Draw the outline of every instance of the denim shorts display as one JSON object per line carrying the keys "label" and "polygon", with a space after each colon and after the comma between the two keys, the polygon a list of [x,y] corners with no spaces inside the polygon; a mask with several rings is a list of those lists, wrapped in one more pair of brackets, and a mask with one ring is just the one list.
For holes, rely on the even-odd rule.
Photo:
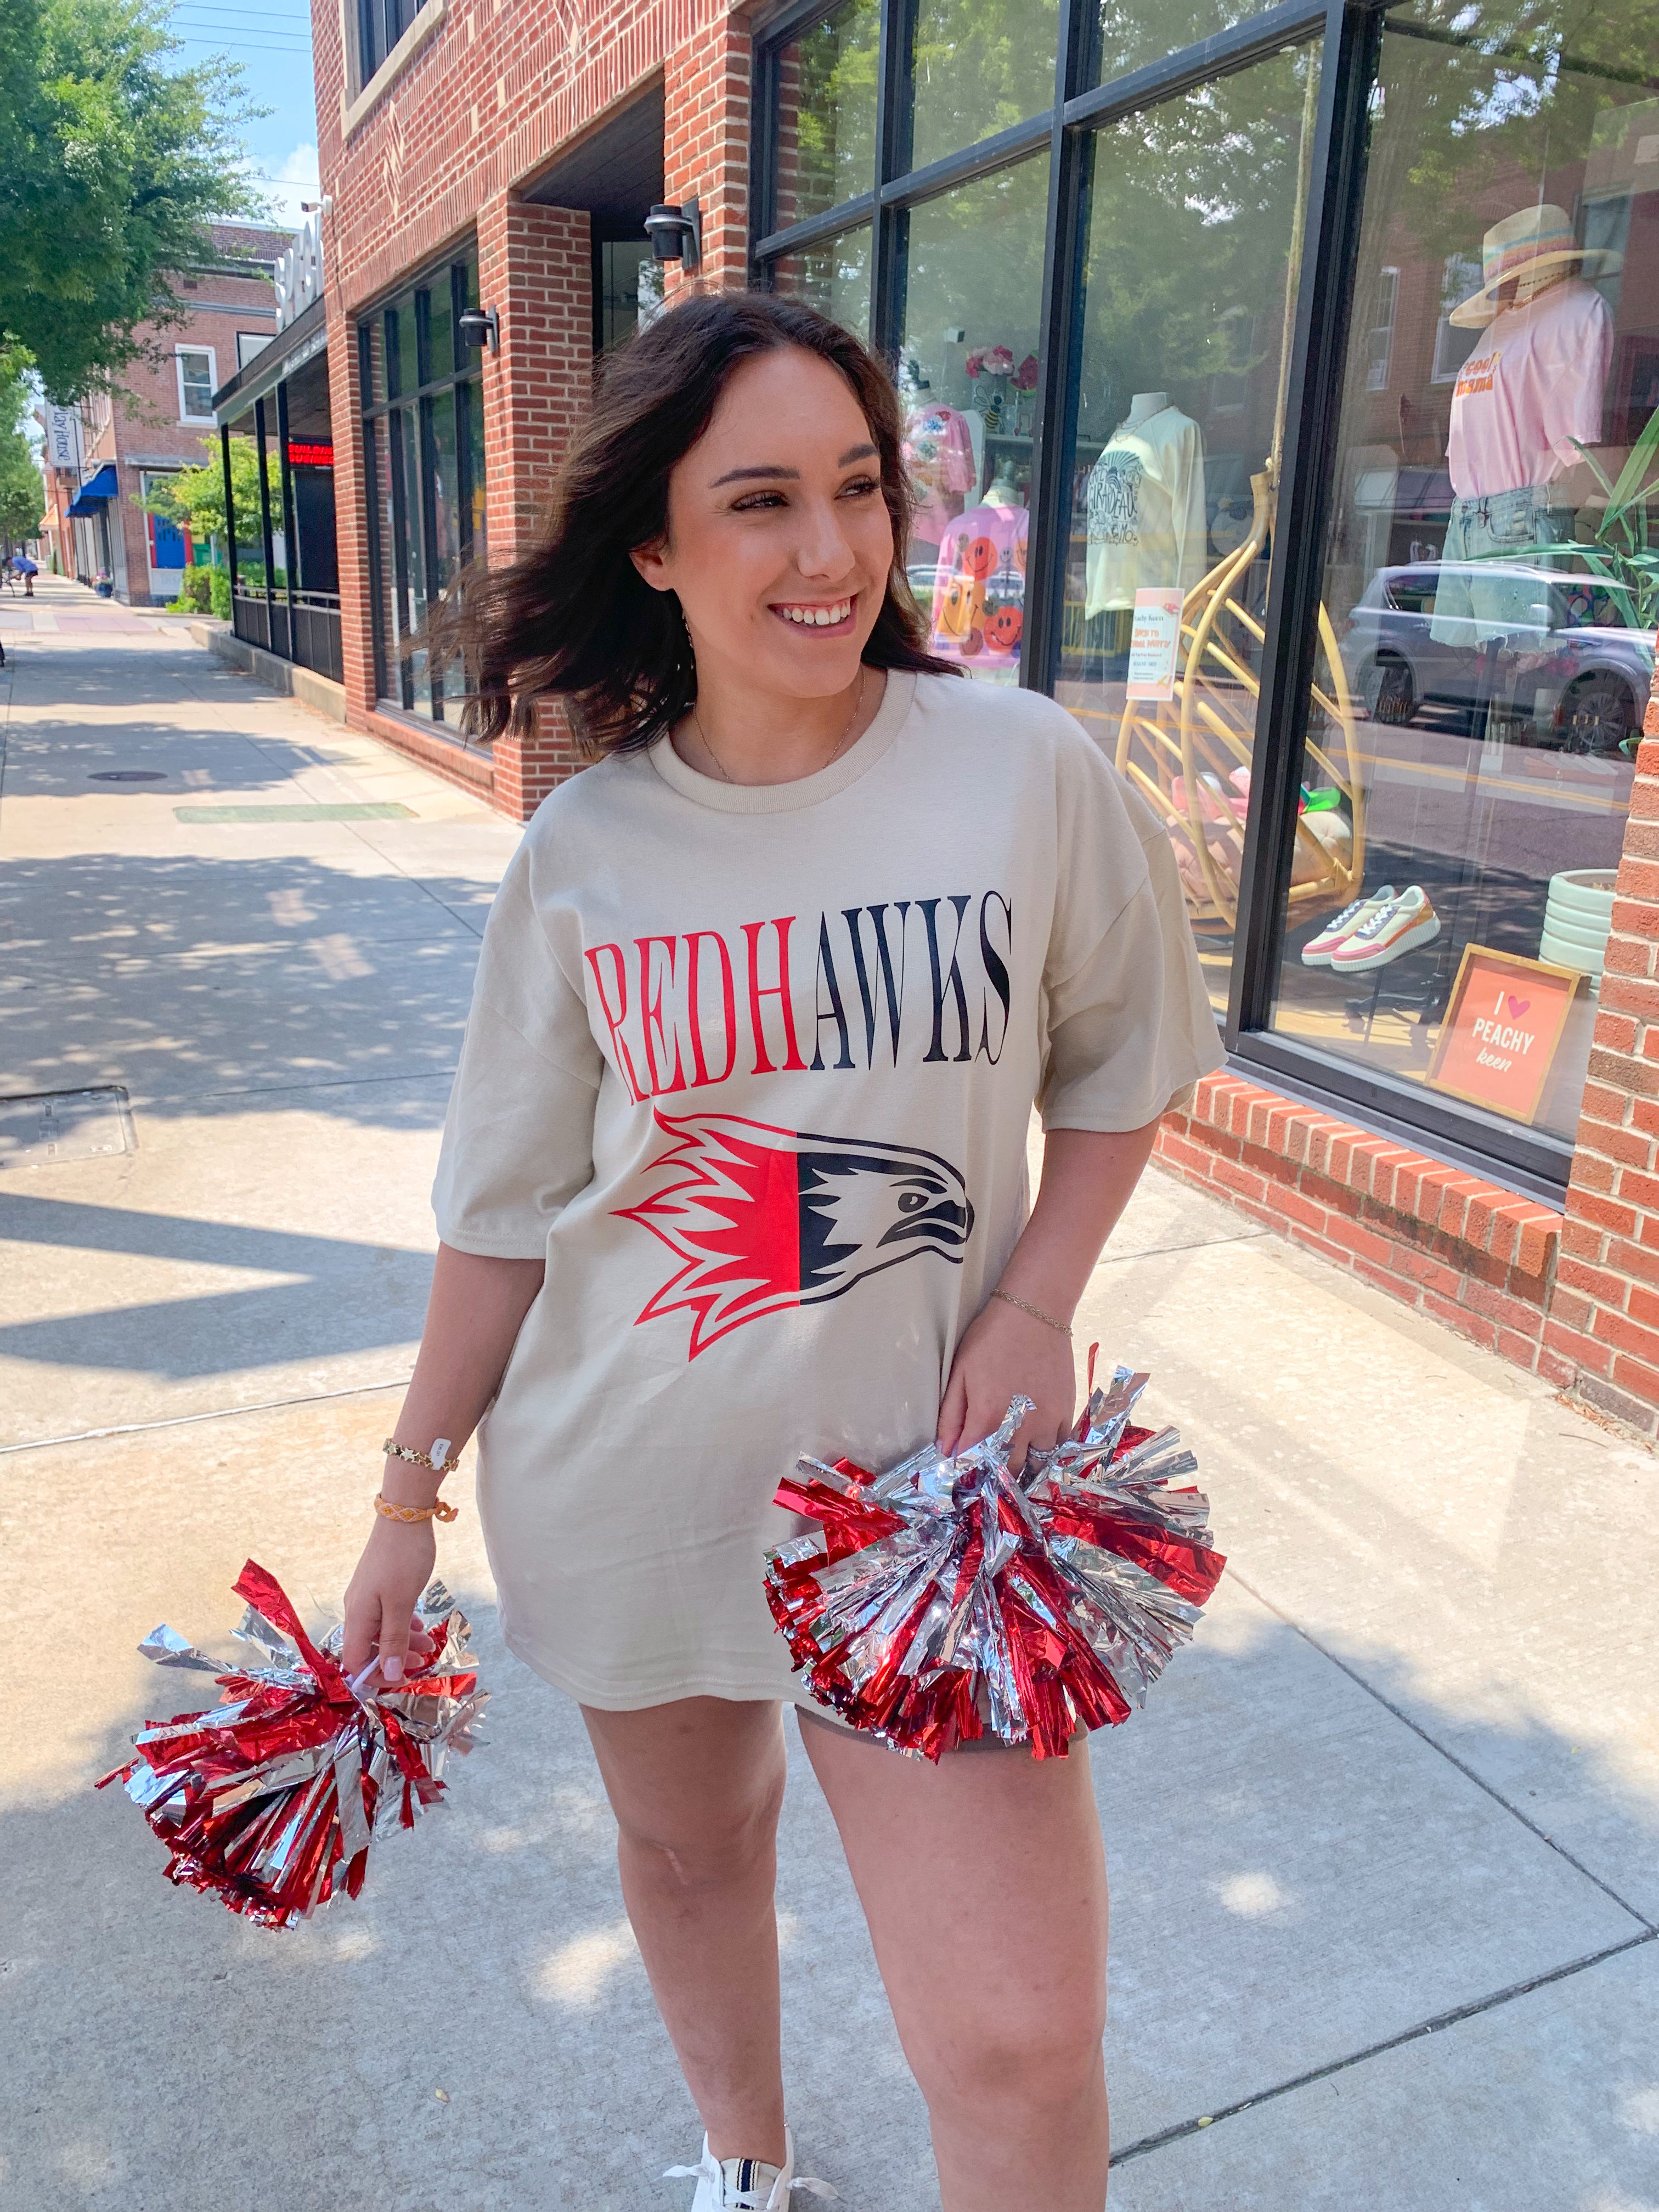
{"label": "denim shorts display", "polygon": [[[1540,564],[1526,557],[1529,547],[1569,542],[1575,535],[1574,513],[1551,505],[1549,487],[1525,487],[1501,494],[1453,500],[1441,559],[1431,633],[1435,642],[1475,647],[1498,635],[1548,627],[1547,586],[1536,572]],[[1507,551],[1516,557],[1518,570],[1505,571],[1500,558]]]}

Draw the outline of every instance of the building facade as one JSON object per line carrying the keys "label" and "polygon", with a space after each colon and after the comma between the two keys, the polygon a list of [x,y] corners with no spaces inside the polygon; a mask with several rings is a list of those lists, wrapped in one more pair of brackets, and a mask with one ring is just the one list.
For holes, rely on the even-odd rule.
{"label": "building facade", "polygon": [[138,503],[161,477],[210,463],[217,445],[214,392],[270,342],[276,327],[273,276],[277,258],[292,244],[289,233],[238,222],[211,227],[218,256],[210,263],[175,273],[172,282],[185,312],[181,320],[150,333],[156,354],[128,364],[117,392],[96,395],[75,410],[48,409],[44,462],[51,559],[60,572],[91,586],[106,579],[113,597],[132,605],[164,605],[177,595],[195,550],[178,526],[143,512]]}
{"label": "building facade", "polygon": [[[425,613],[469,561],[507,561],[532,544],[599,355],[686,282],[789,291],[860,329],[895,368],[918,503],[908,573],[935,642],[974,681],[1037,685],[1066,702],[1165,823],[1231,1064],[1163,1133],[1165,1162],[1383,1289],[1651,1434],[1659,1423],[1659,754],[1640,750],[1659,607],[1648,538],[1659,433],[1659,94],[1636,0],[1586,16],[1558,0],[1343,7],[1334,0],[1168,0],[1130,12],[1086,0],[874,0],[739,12],[712,0],[643,0],[584,15],[469,0],[319,2],[315,19],[343,682],[350,718],[522,819],[578,762],[559,713],[485,756],[459,740],[456,692],[425,665]],[[653,204],[678,210],[699,264],[651,259],[643,219]]]}

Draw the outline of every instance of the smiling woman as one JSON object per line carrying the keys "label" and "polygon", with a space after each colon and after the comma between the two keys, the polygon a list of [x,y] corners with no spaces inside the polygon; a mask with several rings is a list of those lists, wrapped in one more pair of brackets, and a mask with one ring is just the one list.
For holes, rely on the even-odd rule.
{"label": "smiling woman", "polygon": [[[801,1449],[829,1464],[890,1465],[931,1440],[952,1455],[993,1432],[1018,1397],[1017,1460],[1069,1429],[1075,1388],[1069,1316],[1149,1153],[1158,1116],[1219,1057],[1168,838],[1069,714],[1036,692],[972,684],[928,656],[902,568],[908,515],[895,387],[860,342],[802,305],[750,295],[680,305],[616,356],[566,469],[549,538],[527,561],[475,582],[460,636],[483,682],[471,712],[489,735],[558,698],[601,758],[540,806],[491,908],[434,1194],[441,1246],[423,1346],[396,1436],[428,1467],[483,1423],[479,1500],[508,1644],[581,1705],[619,1825],[623,1893],[655,1993],[708,2131],[693,2212],[786,2205],[793,2173],[782,2100],[772,1851],[783,1763],[779,1705],[792,1702],[848,1851],[908,2055],[929,2100],[946,2212],[1098,2212],[1105,2198],[1104,1875],[1085,1749],[1039,1759],[964,1721],[962,1742],[994,1753],[916,1770],[827,1717],[770,1622],[760,1568],[765,1549],[796,1532],[776,1493]],[[401,1668],[412,1602],[432,1568],[437,1482],[406,1449],[386,1462],[386,1501],[347,1597],[347,1665]],[[1025,1147],[1038,1099],[1048,1131],[1042,1189],[1028,1218]],[[956,1927],[974,1919],[972,1986],[950,1982]]]}
{"label": "smiling woman", "polygon": [[[465,655],[477,681],[469,726],[489,740],[532,719],[538,695],[562,694],[588,749],[596,753],[642,749],[699,706],[705,732],[714,726],[708,699],[698,700],[697,633],[734,643],[738,631],[786,696],[819,702],[831,736],[875,710],[879,687],[860,684],[860,668],[937,670],[897,562],[910,522],[896,398],[891,385],[854,337],[806,307],[754,294],[687,302],[613,356],[567,469],[554,526],[542,550],[513,568],[474,579],[463,615],[450,615],[439,637]],[[699,447],[698,480],[671,502],[671,478],[693,446]],[[811,469],[790,455],[807,424],[813,425]],[[755,449],[755,422],[777,425],[773,451]],[[814,543],[798,550],[802,514],[808,516]]]}

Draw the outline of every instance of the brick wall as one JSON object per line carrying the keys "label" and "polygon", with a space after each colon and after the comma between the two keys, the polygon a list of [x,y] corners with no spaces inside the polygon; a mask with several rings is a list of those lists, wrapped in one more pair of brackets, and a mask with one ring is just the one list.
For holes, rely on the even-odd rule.
{"label": "brick wall", "polygon": [[1649,703],[1630,809],[1564,1228],[1559,1285],[1547,1336],[1554,1351],[1575,1364],[1579,1395],[1650,1436],[1659,1432],[1659,693]]}
{"label": "brick wall", "polygon": [[[751,42],[744,19],[732,15],[718,20],[668,56],[665,68],[665,198],[672,204],[697,198],[702,215],[703,260],[700,280],[702,288],[742,289],[748,278],[748,191]],[[667,267],[669,292],[685,281],[676,264]]]}
{"label": "brick wall", "polygon": [[1551,1310],[1564,1229],[1559,1210],[1510,1194],[1479,1177],[1228,1073],[1200,1082],[1190,1111],[1164,1117],[1154,1156],[1166,1167],[1299,1245],[1510,1361],[1561,1385],[1574,1381],[1572,1364],[1549,1340]]}
{"label": "brick wall", "polygon": [[343,675],[349,717],[361,727],[375,701],[377,690],[372,610],[367,485],[357,345],[354,326],[338,310],[337,298],[331,289],[327,290],[328,344],[327,349],[331,422],[333,438],[336,543],[342,613]]}
{"label": "brick wall", "polygon": [[586,214],[532,204],[522,193],[571,137],[596,125],[661,69],[665,82],[665,191],[669,200],[698,197],[704,222],[703,284],[740,286],[746,281],[750,46],[745,22],[714,0],[640,0],[589,16],[507,6],[506,0],[454,0],[441,30],[347,142],[340,125],[341,54],[338,12],[325,0],[313,0],[322,180],[331,203],[325,230],[347,699],[351,719],[521,819],[582,763],[561,708],[544,708],[532,735],[501,740],[487,760],[376,708],[353,325],[358,311],[468,234],[477,236],[481,301],[501,315],[500,354],[483,358],[488,560],[495,566],[527,552],[545,526],[555,473],[592,388],[591,263]]}

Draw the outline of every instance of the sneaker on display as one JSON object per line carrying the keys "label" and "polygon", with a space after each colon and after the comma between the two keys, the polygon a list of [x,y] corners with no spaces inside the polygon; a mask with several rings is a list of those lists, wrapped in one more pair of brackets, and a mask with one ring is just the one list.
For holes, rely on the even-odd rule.
{"label": "sneaker on display", "polygon": [[1344,974],[1364,972],[1382,967],[1438,937],[1442,923],[1421,886],[1413,886],[1379,912],[1365,921],[1335,949],[1330,963],[1334,971]]}
{"label": "sneaker on display", "polygon": [[838,2192],[820,2179],[795,2176],[793,2136],[786,2127],[786,2163],[781,2168],[757,2160],[739,2158],[715,2160],[705,2134],[701,2160],[696,2166],[678,2166],[666,2169],[663,2178],[690,2178],[698,2182],[690,2212],[787,2212],[792,2191],[799,2190],[826,2199],[837,2197]]}
{"label": "sneaker on display", "polygon": [[1363,894],[1332,919],[1303,948],[1300,957],[1304,966],[1330,966],[1335,949],[1356,930],[1395,901],[1396,895],[1391,884],[1373,894]]}

